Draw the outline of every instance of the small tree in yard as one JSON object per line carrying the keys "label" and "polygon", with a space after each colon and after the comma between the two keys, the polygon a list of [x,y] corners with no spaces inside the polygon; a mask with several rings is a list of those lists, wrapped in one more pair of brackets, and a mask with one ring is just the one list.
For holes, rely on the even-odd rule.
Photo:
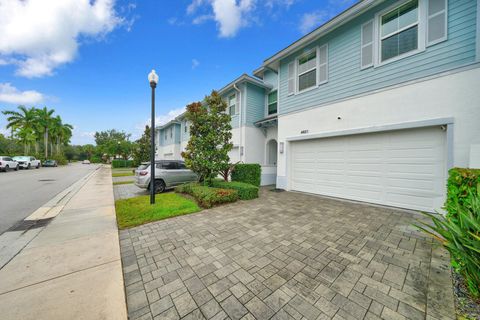
{"label": "small tree in yard", "polygon": [[187,106],[186,118],[190,123],[190,139],[187,145],[185,152],[182,152],[182,156],[185,160],[186,166],[199,175],[201,180],[208,185],[212,185],[212,181],[220,172],[224,171],[230,166],[228,152],[232,150],[233,146],[231,142],[232,135],[230,122],[232,118],[225,112],[228,106],[216,91],[212,91],[211,95],[205,98],[205,105],[199,102],[193,103]]}

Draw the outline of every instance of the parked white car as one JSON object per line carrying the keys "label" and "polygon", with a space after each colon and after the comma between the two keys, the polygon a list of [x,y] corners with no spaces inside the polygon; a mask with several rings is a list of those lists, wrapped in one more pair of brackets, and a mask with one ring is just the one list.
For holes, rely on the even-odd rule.
{"label": "parked white car", "polygon": [[19,165],[20,168],[26,169],[35,168],[39,169],[41,166],[41,161],[36,159],[35,157],[29,156],[15,156],[17,157],[13,157],[13,160],[17,161]]}
{"label": "parked white car", "polygon": [[0,171],[4,171],[6,172],[10,170],[14,170],[16,171],[19,169],[19,165],[15,160],[10,157],[6,156],[0,156]]}

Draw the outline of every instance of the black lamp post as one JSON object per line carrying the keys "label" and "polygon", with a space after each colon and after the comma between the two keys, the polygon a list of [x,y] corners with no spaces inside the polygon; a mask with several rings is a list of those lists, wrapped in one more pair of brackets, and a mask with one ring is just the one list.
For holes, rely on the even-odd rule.
{"label": "black lamp post", "polygon": [[156,149],[155,144],[155,89],[158,82],[158,76],[153,69],[148,76],[149,83],[152,90],[151,93],[151,146],[150,165],[150,176],[151,180],[150,185],[150,204],[155,204],[155,153]]}

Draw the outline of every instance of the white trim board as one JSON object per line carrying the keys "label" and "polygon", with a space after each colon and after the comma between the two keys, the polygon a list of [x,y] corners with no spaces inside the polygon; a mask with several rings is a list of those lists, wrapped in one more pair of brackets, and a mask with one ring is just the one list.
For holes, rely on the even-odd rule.
{"label": "white trim board", "polygon": [[322,133],[302,135],[287,137],[285,140],[288,142],[292,142],[306,140],[341,136],[361,134],[380,132],[391,131],[396,130],[409,129],[433,126],[440,125],[450,125],[454,123],[454,119],[449,117],[450,118],[441,118],[399,123],[382,125],[383,126],[372,126],[352,129],[333,131],[326,132]]}

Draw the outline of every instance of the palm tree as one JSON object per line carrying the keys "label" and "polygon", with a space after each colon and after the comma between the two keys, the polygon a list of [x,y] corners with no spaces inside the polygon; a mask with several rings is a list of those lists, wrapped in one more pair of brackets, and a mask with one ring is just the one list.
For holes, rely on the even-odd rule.
{"label": "palm tree", "polygon": [[[7,128],[12,130],[12,135],[17,130],[24,130],[20,133],[16,133],[20,136],[21,134],[24,144],[25,152],[27,152],[27,145],[29,150],[30,143],[35,142],[37,130],[36,129],[36,109],[32,107],[27,109],[25,106],[19,106],[18,109],[20,111],[10,110],[6,110],[1,112],[7,116],[7,122],[8,120]],[[28,135],[28,139],[24,139],[27,137]]]}
{"label": "palm tree", "polygon": [[37,109],[37,120],[38,124],[42,127],[42,130],[44,134],[45,154],[45,158],[48,158],[48,152],[49,130],[52,125],[53,119],[52,115],[56,111],[53,109],[49,110],[46,106],[42,109]]}
{"label": "palm tree", "polygon": [[[57,154],[60,154],[60,146],[63,144],[68,143],[72,135],[73,126],[69,124],[63,124],[60,116],[56,116],[58,117],[52,118],[51,129],[50,127],[51,144],[55,141],[56,151]],[[53,150],[53,148],[50,149]]]}
{"label": "palm tree", "polygon": [[16,134],[20,141],[23,143],[24,147],[24,155],[28,155],[30,151],[30,144],[36,140],[36,136],[33,129],[24,127],[20,127],[16,132]]}

